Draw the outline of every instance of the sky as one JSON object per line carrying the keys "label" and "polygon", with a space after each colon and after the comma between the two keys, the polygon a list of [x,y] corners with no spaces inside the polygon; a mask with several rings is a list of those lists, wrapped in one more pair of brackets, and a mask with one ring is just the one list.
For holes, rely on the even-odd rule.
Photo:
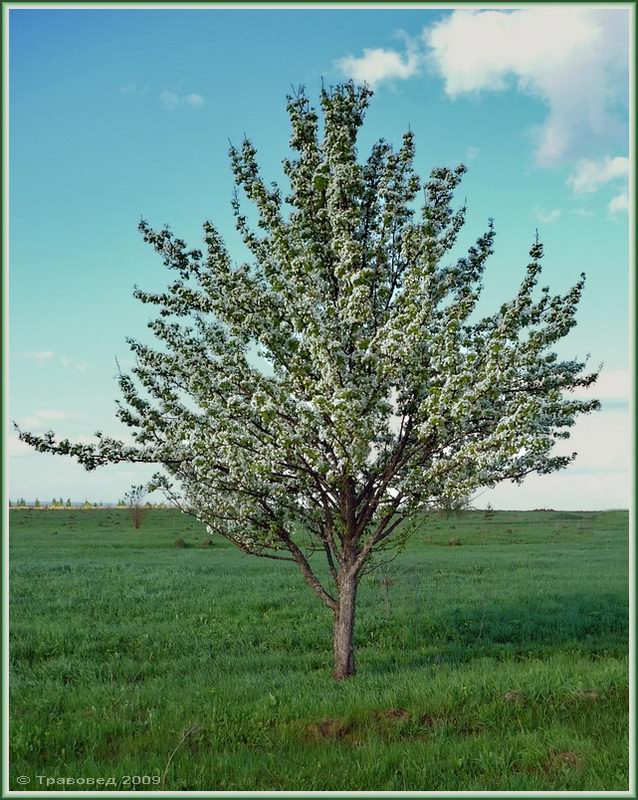
{"label": "sky", "polygon": [[[457,198],[469,206],[462,242],[470,245],[495,218],[496,248],[487,270],[481,308],[487,313],[514,295],[521,281],[536,228],[545,246],[544,281],[556,292],[565,292],[584,270],[588,279],[575,328],[557,348],[562,357],[590,356],[591,367],[604,366],[594,394],[602,400],[602,412],[579,420],[565,449],[579,451],[578,460],[561,474],[529,477],[522,486],[504,483],[477,496],[477,507],[592,509],[628,507],[630,492],[629,208],[628,49],[631,22],[627,8],[540,5],[504,10],[470,8],[188,9],[11,9],[9,13],[9,418],[24,428],[88,441],[96,430],[124,437],[128,432],[115,418],[117,360],[123,369],[132,366],[126,336],[148,340],[149,309],[131,298],[133,286],[161,290],[170,276],[136,230],[142,216],[155,228],[167,224],[193,247],[201,244],[201,224],[208,218],[219,227],[236,259],[243,258],[230,207],[233,188],[227,146],[249,135],[267,180],[279,180],[290,137],[285,95],[300,84],[316,102],[322,82],[367,81],[375,91],[359,142],[362,157],[380,136],[397,145],[406,129],[414,131],[417,169],[425,178],[435,166],[465,163],[469,168]],[[115,501],[133,484],[150,478],[154,467],[119,465],[88,473],[70,459],[34,453],[8,432],[10,498]]]}

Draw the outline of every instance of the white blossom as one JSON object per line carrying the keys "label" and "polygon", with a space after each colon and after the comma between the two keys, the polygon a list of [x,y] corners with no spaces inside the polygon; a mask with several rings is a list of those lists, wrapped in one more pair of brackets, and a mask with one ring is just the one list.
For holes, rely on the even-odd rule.
{"label": "white blossom", "polygon": [[[155,230],[142,221],[139,231],[177,277],[163,293],[135,290],[135,296],[160,312],[149,325],[158,342],[154,348],[131,339],[136,368],[119,379],[123,397],[117,414],[135,433],[133,447],[103,436],[93,446],[22,432],[20,437],[42,451],[73,455],[89,469],[117,461],[156,462],[164,471],[157,481],[182,508],[249,553],[297,561],[312,588],[327,604],[336,607],[333,587],[321,584],[311,568],[300,531],[326,556],[335,583],[348,573],[358,579],[373,551],[405,536],[409,520],[443,500],[459,498],[504,479],[519,481],[532,472],[545,473],[565,467],[571,458],[551,455],[555,441],[566,436],[578,415],[597,409],[597,401],[575,399],[571,390],[593,383],[597,373],[586,373],[584,360],[560,361],[551,347],[572,329],[585,278],[563,296],[551,296],[546,288],[538,289],[543,247],[535,240],[518,294],[489,316],[477,320],[474,313],[495,235],[492,221],[465,256],[449,264],[447,259],[465,219],[465,207],[454,209],[453,199],[466,167],[436,168],[423,186],[413,169],[414,136],[407,132],[398,150],[380,140],[364,162],[358,158],[356,140],[371,93],[348,84],[322,92],[323,132],[320,137],[319,117],[302,92],[289,99],[292,157],[283,162],[290,189],[287,196],[260,176],[254,146],[247,140],[229,152],[238,192],[232,203],[237,228],[250,255],[246,263],[234,263],[213,223],[204,224],[204,250],[190,249],[167,228]],[[257,226],[251,228],[241,208],[246,199],[256,208]]]}

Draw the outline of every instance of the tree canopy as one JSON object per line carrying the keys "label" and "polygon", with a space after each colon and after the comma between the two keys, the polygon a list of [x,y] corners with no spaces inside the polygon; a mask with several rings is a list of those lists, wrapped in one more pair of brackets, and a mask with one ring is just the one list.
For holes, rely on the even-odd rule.
{"label": "tree canopy", "polygon": [[[465,206],[454,208],[454,194],[467,168],[437,167],[423,183],[414,170],[414,135],[407,131],[398,150],[380,139],[365,160],[359,159],[356,141],[372,91],[349,83],[320,92],[321,116],[301,89],[287,100],[291,124],[290,155],[283,161],[287,192],[261,178],[255,146],[247,139],[229,151],[237,192],[231,204],[249,259],[236,263],[212,222],[204,222],[204,249],[191,249],[167,227],[156,230],[142,220],[139,231],[176,276],[163,293],[134,290],[135,297],[159,310],[149,326],[158,343],[153,346],[129,339],[137,363],[130,374],[121,374],[118,416],[133,432],[133,445],[99,434],[94,446],[21,431],[20,437],[41,451],[74,456],[89,470],[113,462],[151,462],[163,467],[154,482],[185,510],[251,555],[295,561],[313,590],[335,613],[335,632],[354,611],[355,588],[374,551],[402,541],[417,515],[505,479],[521,481],[530,473],[547,473],[566,467],[574,457],[553,454],[555,441],[567,437],[578,415],[598,409],[598,401],[579,399],[573,391],[596,381],[583,360],[560,360],[552,347],[572,329],[585,275],[565,295],[552,295],[547,287],[538,288],[544,246],[535,237],[517,294],[488,317],[476,313],[486,263],[494,248],[493,221],[463,257],[450,258],[465,218]],[[316,552],[326,556],[328,579],[314,566]],[[350,649],[340,676],[355,671]],[[255,223],[243,212],[246,199],[254,207]]]}

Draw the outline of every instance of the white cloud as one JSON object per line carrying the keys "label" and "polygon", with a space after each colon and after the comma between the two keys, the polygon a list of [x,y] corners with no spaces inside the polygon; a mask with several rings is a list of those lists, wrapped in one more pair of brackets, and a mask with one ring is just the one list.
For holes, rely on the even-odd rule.
{"label": "white cloud", "polygon": [[585,388],[580,388],[573,393],[575,397],[586,398],[595,397],[603,401],[628,401],[631,393],[631,376],[628,369],[622,369],[608,370],[603,367],[597,380],[592,386]]}
{"label": "white cloud", "polygon": [[9,456],[14,457],[22,457],[31,455],[35,452],[33,448],[18,438],[17,434],[10,434],[8,438],[8,446],[7,451]]}
{"label": "white cloud", "polygon": [[133,82],[128,82],[120,86],[120,93],[128,95],[144,95],[149,91],[149,87],[146,85],[142,86]]}
{"label": "white cloud", "polygon": [[592,194],[608,184],[622,182],[622,191],[612,197],[607,206],[609,214],[613,216],[629,212],[628,177],[629,179],[629,158],[622,156],[613,157],[607,156],[598,160],[586,159],[580,161],[573,172],[568,178],[567,183],[576,195]]}
{"label": "white cloud", "polygon": [[601,186],[617,179],[627,180],[629,175],[629,158],[620,156],[612,158],[608,156],[597,161],[590,159],[585,159],[579,162],[574,171],[569,177],[567,182],[575,194],[582,194],[593,193],[599,190]]}
{"label": "white cloud", "polygon": [[394,50],[387,50],[382,48],[364,49],[362,56],[358,57],[350,55],[337,60],[335,64],[346,76],[359,83],[367,83],[372,87],[383,81],[398,79],[407,79],[417,74],[419,69],[420,57],[414,49],[409,46],[405,56]]}
{"label": "white cloud", "polygon": [[89,366],[87,362],[81,362],[67,356],[60,356],[60,362],[61,366],[68,369],[74,369],[80,372],[84,372]]}
{"label": "white cloud", "polygon": [[551,224],[555,222],[560,218],[561,214],[561,209],[554,209],[550,211],[546,212],[538,208],[535,210],[535,214],[539,222],[543,224]]}
{"label": "white cloud", "polygon": [[173,110],[179,105],[180,97],[175,93],[167,90],[163,90],[160,94],[160,99],[163,105],[169,110]]}
{"label": "white cloud", "polygon": [[479,148],[475,146],[470,145],[466,147],[465,158],[466,162],[471,162],[477,159],[480,152]]}
{"label": "white cloud", "polygon": [[203,96],[194,93],[184,94],[168,90],[163,90],[160,94],[160,100],[166,109],[172,111],[181,106],[199,107],[204,104],[204,100]]}
{"label": "white cloud", "polygon": [[484,91],[503,91],[513,85],[518,91],[536,96],[546,104],[548,111],[545,121],[536,132],[536,158],[539,164],[548,165],[586,144],[588,140],[597,139],[624,127],[616,112],[616,106],[626,106],[629,29],[629,10],[555,6],[518,9],[513,11],[487,10],[457,10],[423,31],[423,36],[429,49],[428,62],[444,80],[446,93],[452,98]]}
{"label": "white cloud", "polygon": [[54,457],[38,453],[30,449],[32,458],[14,458],[8,478],[10,482],[9,493],[12,498],[24,497],[29,500],[63,496],[82,503],[86,497],[90,502],[115,501],[120,498],[132,483],[140,484],[149,481],[156,470],[155,465],[108,465],[96,471],[88,472],[71,457]]}
{"label": "white cloud", "polygon": [[496,487],[481,494],[476,503],[477,507],[483,507],[489,502],[495,509],[528,510],[539,508],[551,508],[561,510],[577,510],[590,511],[629,508],[631,493],[631,472],[614,472],[607,474],[580,474],[575,466],[561,472],[548,475],[529,475],[521,486],[508,482],[503,482]]}
{"label": "white cloud", "polygon": [[95,435],[85,434],[73,436],[73,442],[75,443],[89,445],[97,444],[99,440]]}
{"label": "white cloud", "polygon": [[79,419],[77,415],[68,412],[50,409],[42,409],[27,417],[23,418],[21,427],[31,429],[41,429],[47,426],[48,423],[58,421],[70,421]]}
{"label": "white cloud", "polygon": [[22,353],[22,357],[32,360],[40,361],[49,360],[54,357],[54,352],[50,351],[31,351]]}
{"label": "white cloud", "polygon": [[628,472],[630,468],[631,442],[631,421],[627,411],[612,409],[599,412],[581,417],[575,425],[570,438],[556,446],[555,452],[568,454],[575,451],[579,454],[574,462],[573,469],[596,472]]}
{"label": "white cloud", "polygon": [[622,192],[611,199],[608,205],[608,209],[611,214],[629,213],[629,198],[627,192]]}
{"label": "white cloud", "polygon": [[579,417],[571,431],[571,438],[558,442],[553,453],[567,455],[575,451],[578,457],[567,469],[547,476],[531,475],[519,486],[505,481],[493,489],[482,492],[477,499],[477,507],[484,507],[488,501],[496,508],[525,509],[548,507],[559,509],[585,509],[628,508],[631,494],[631,462],[632,422],[628,408],[612,404],[628,402],[631,392],[631,375],[628,369],[603,369],[596,383],[591,387],[574,391],[574,396],[585,399],[595,397],[601,400],[602,411]]}
{"label": "white cloud", "polygon": [[196,107],[200,106],[204,104],[204,98],[198,94],[192,93],[183,97],[182,100],[184,104]]}
{"label": "white cloud", "polygon": [[507,481],[500,484],[494,489],[485,491],[477,500],[477,506],[483,507],[489,501],[495,508],[526,509],[549,507],[557,509],[590,510],[628,507],[631,494],[631,418],[626,410],[604,410],[579,418],[572,430],[571,438],[559,443],[554,450],[556,454],[578,453],[576,460],[566,470],[546,476],[530,475],[520,487]]}

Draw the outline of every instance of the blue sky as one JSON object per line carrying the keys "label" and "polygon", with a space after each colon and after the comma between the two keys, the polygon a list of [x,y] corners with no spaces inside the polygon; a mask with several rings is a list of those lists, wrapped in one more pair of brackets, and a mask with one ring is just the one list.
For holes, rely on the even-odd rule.
{"label": "blue sky", "polygon": [[[361,139],[362,155],[379,136],[397,143],[408,125],[415,133],[418,168],[423,176],[437,165],[465,162],[470,168],[458,197],[469,205],[464,244],[474,240],[493,216],[497,229],[496,251],[486,276],[483,309],[493,308],[516,292],[536,227],[546,247],[545,282],[563,292],[585,271],[589,277],[576,328],[560,346],[562,356],[591,355],[591,364],[605,363],[599,389],[604,411],[578,424],[569,447],[582,455],[564,474],[530,478],[522,488],[507,484],[483,494],[477,503],[512,508],[604,508],[629,504],[628,158],[627,59],[629,13],[622,9],[534,6],[512,11],[409,9],[223,9],[113,10],[11,9],[10,14],[10,296],[10,417],[27,428],[83,438],[98,430],[125,434],[114,419],[116,356],[124,367],[130,364],[125,336],[147,338],[148,309],[130,298],[133,285],[161,289],[168,276],[136,231],[141,215],[157,228],[165,223],[193,245],[199,244],[204,219],[217,223],[238,259],[243,256],[232,222],[228,143],[247,135],[255,142],[265,176],[278,180],[289,134],[284,98],[292,85],[304,84],[314,100],[323,81],[368,80],[376,90]],[[114,500],[153,470],[122,465],[87,474],[71,461],[33,453],[10,436],[10,497]]]}

